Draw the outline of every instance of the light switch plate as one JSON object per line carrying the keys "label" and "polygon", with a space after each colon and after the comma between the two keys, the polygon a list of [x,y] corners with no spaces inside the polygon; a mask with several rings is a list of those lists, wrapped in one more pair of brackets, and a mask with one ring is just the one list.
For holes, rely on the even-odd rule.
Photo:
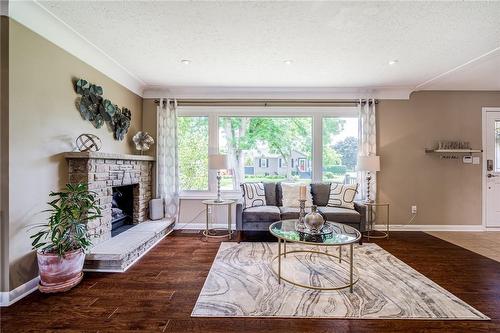
{"label": "light switch plate", "polygon": [[481,164],[480,163],[480,157],[476,156],[474,157],[473,158],[472,164],[477,165]]}

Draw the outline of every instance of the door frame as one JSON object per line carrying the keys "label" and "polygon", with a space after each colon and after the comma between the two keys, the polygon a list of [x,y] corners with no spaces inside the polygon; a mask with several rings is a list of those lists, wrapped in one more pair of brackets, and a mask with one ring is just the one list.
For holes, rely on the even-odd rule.
{"label": "door frame", "polygon": [[[500,112],[500,107],[482,107],[482,151],[483,149],[482,158],[482,167],[481,165],[482,170],[481,174],[482,178],[481,185],[482,183],[482,225],[485,231],[487,230],[486,221],[487,210],[486,203],[486,173],[487,175],[486,165],[487,155],[486,157],[487,141],[487,132],[486,128],[487,124],[487,112]],[[500,230],[499,228],[489,227],[490,230]]]}

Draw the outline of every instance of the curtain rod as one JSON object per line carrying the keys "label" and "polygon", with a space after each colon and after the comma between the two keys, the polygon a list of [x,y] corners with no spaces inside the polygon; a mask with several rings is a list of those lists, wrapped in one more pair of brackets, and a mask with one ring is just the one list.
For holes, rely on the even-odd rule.
{"label": "curtain rod", "polygon": [[[176,99],[177,106],[224,106],[247,107],[301,107],[299,106],[308,107],[312,106],[321,107],[329,107],[334,106],[338,107],[347,106],[356,106],[360,104],[373,103],[378,104],[378,100],[355,99],[335,100],[310,99],[306,100],[283,100],[277,99],[273,100],[245,99],[224,99],[226,100],[218,99]],[[159,100],[155,98],[154,102],[159,105]]]}

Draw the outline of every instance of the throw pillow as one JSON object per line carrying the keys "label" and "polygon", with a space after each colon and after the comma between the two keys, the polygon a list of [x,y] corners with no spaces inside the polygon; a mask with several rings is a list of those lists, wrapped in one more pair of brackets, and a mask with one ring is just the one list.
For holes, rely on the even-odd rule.
{"label": "throw pillow", "polygon": [[331,183],[330,190],[329,200],[327,206],[334,207],[339,207],[351,209],[354,209],[354,199],[357,192],[358,184],[347,184]]}
{"label": "throw pillow", "polygon": [[[304,185],[300,183],[281,183],[282,195],[282,207],[299,207],[300,187]],[[311,207],[313,203],[312,200],[311,189],[310,185],[306,185],[306,198],[305,207]]]}
{"label": "throw pillow", "polygon": [[247,208],[261,206],[265,206],[266,204],[264,185],[261,181],[258,183],[245,183],[241,184],[241,186],[243,193],[244,204],[244,208]]}

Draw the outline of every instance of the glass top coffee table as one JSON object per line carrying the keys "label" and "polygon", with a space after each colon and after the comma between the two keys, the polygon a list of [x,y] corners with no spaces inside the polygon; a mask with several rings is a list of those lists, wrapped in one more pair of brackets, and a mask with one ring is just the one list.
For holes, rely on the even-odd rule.
{"label": "glass top coffee table", "polygon": [[[353,286],[359,279],[359,275],[353,265],[353,244],[359,241],[361,237],[361,233],[355,228],[340,223],[330,222],[326,222],[319,234],[309,234],[304,230],[295,228],[299,220],[281,220],[270,225],[269,230],[273,236],[278,237],[278,255],[272,259],[271,266],[274,272],[278,277],[279,284],[283,280],[297,286],[318,290],[336,290],[348,288],[353,292]],[[349,245],[349,258],[346,262],[349,264],[348,275],[348,282],[340,285],[322,286],[299,283],[290,278],[282,276],[282,261],[286,259],[287,254],[310,254],[329,257],[338,259],[339,266],[342,262],[342,245]],[[307,245],[315,245],[319,247],[315,250],[311,249],[303,249],[287,251],[286,246],[287,242],[297,243]],[[339,248],[338,255],[328,252],[328,248],[334,246]],[[277,270],[273,267],[276,260],[278,261]],[[334,265],[337,261],[327,261]],[[324,251],[319,250],[324,247]]]}

